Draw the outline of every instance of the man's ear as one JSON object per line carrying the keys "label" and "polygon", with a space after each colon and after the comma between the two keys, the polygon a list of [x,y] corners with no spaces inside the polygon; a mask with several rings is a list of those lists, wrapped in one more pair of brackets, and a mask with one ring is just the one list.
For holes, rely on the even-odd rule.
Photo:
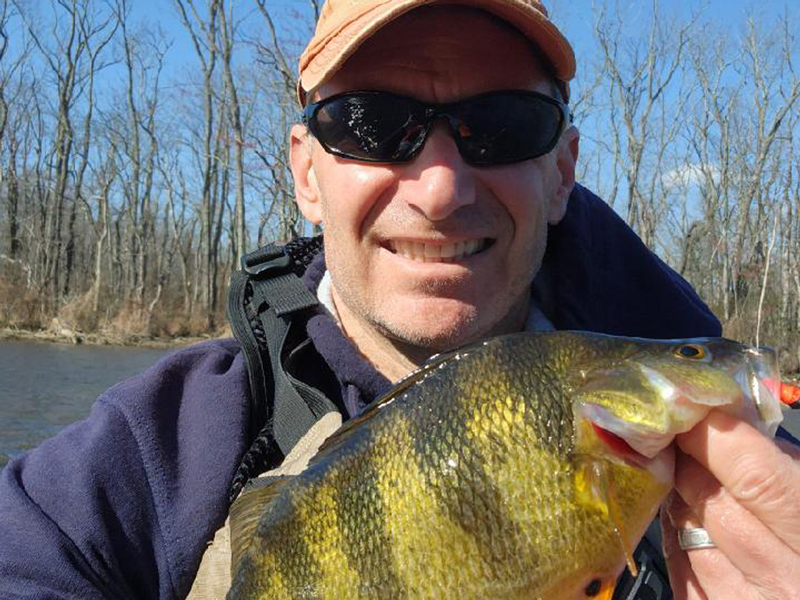
{"label": "man's ear", "polygon": [[319,225],[322,221],[321,196],[312,161],[312,146],[313,142],[307,129],[302,125],[296,124],[291,128],[290,137],[290,164],[294,182],[295,200],[304,217],[314,225]]}
{"label": "man's ear", "polygon": [[575,168],[579,152],[579,133],[576,127],[570,126],[564,133],[556,149],[556,165],[561,178],[560,183],[548,207],[548,223],[552,225],[558,224],[565,215],[569,197],[575,184]]}

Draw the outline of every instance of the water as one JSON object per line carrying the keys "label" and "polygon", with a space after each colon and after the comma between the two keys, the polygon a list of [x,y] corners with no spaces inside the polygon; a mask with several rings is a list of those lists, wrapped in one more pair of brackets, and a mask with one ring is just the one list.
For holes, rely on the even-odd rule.
{"label": "water", "polygon": [[59,432],[64,426],[88,416],[92,405],[98,395],[117,382],[142,371],[171,350],[101,346],[77,346],[25,341],[1,341],[0,346],[0,469],[13,457]]}

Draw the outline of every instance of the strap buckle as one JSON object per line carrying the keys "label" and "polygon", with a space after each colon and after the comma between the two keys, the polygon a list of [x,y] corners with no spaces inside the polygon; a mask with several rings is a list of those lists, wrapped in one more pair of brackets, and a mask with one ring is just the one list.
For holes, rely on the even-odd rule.
{"label": "strap buckle", "polygon": [[274,271],[281,272],[291,267],[292,261],[289,255],[284,252],[283,247],[272,244],[269,245],[242,256],[241,261],[241,265],[243,270],[250,275],[255,276],[262,276]]}

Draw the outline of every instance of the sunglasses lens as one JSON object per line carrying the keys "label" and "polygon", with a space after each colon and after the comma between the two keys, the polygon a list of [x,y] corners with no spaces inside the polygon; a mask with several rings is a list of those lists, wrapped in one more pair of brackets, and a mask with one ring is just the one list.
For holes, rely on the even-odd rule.
{"label": "sunglasses lens", "polygon": [[423,141],[425,132],[421,108],[413,101],[400,97],[378,93],[356,93],[334,97],[331,101],[322,103],[316,110],[312,119],[313,134],[329,149],[341,155],[361,160],[387,162],[396,162],[408,160]]}
{"label": "sunglasses lens", "polygon": [[[437,108],[432,106],[432,118],[445,118],[449,121],[464,160],[473,165],[491,165],[513,163],[537,157],[550,151],[557,141],[565,116],[559,104],[545,96],[525,91],[504,91],[486,94]],[[329,152],[358,160],[377,162],[400,162],[410,160],[424,144],[429,119],[425,105],[413,99],[381,92],[355,92],[332,97],[314,106],[308,122],[312,132]]]}
{"label": "sunglasses lens", "polygon": [[563,114],[558,105],[538,96],[521,93],[497,93],[483,96],[458,104],[451,114],[451,122],[459,135],[459,147],[464,159],[473,164],[484,165],[513,163],[543,155],[551,150],[557,141],[562,125]]}

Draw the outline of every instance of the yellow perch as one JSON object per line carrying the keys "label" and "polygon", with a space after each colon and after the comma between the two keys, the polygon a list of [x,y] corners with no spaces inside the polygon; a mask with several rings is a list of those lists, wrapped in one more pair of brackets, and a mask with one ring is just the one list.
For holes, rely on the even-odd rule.
{"label": "yellow perch", "polygon": [[573,332],[506,335],[436,358],[328,439],[305,473],[244,492],[232,507],[234,578],[228,599],[514,600],[609,600],[617,578],[672,485],[674,434],[690,429],[713,408],[732,411],[773,435],[781,418],[779,393],[770,382],[780,382],[774,353],[720,338],[658,341]]}

